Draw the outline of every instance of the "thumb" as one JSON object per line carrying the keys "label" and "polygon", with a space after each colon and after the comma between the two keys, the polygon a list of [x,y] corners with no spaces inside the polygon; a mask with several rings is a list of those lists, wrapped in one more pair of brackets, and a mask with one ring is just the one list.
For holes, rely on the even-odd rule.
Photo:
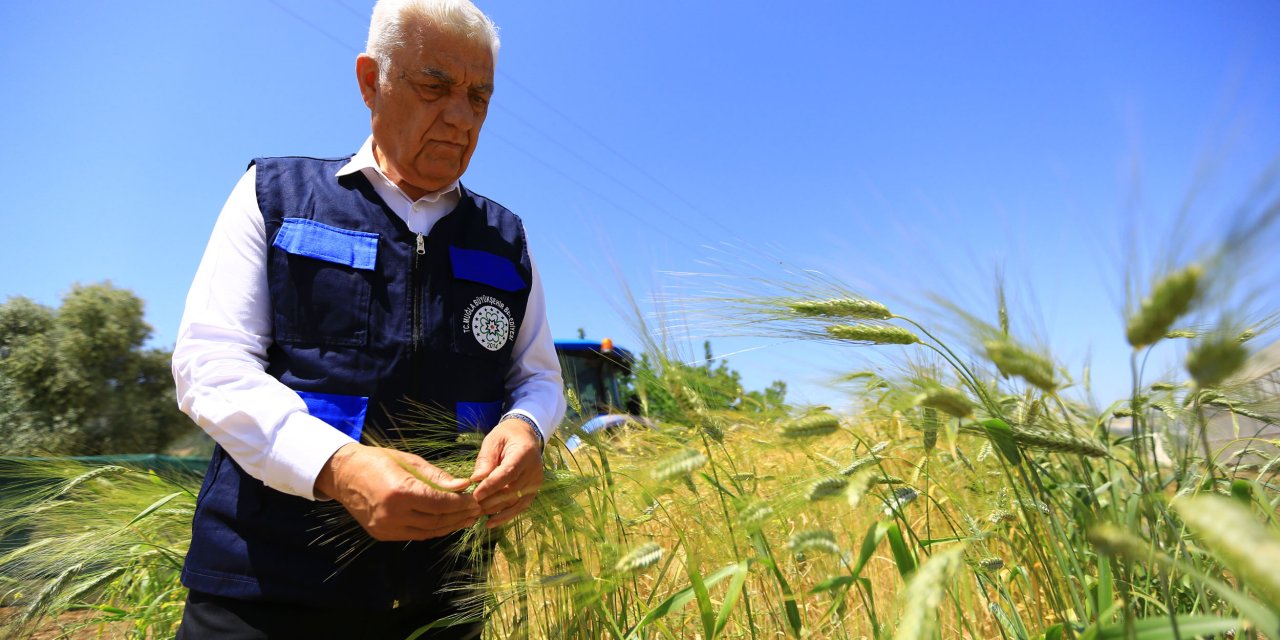
{"label": "thumb", "polygon": [[487,437],[483,440],[470,481],[474,483],[479,483],[486,479],[501,462],[503,445],[502,437],[495,435],[491,437]]}
{"label": "thumb", "polygon": [[408,456],[401,459],[407,461],[405,470],[431,488],[447,492],[458,492],[467,488],[471,483],[469,479],[456,478],[443,470],[416,456]]}

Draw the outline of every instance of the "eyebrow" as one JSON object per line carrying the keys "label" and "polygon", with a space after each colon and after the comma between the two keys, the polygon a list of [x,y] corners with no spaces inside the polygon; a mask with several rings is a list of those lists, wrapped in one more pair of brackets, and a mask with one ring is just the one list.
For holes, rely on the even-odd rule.
{"label": "eyebrow", "polygon": [[[454,77],[445,71],[434,67],[425,67],[420,70],[421,75],[433,78],[449,85],[454,85],[458,84]],[[493,83],[482,83],[472,87],[473,90],[483,93],[493,93],[494,87]]]}
{"label": "eyebrow", "polygon": [[450,85],[456,84],[456,82],[452,76],[446,72],[440,69],[432,67],[425,67],[421,69],[421,74],[438,80]]}

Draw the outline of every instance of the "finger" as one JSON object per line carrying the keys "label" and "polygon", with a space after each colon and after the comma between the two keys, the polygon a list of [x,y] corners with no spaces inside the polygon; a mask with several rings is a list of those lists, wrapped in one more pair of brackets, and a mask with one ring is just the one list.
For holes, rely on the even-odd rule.
{"label": "finger", "polygon": [[536,496],[539,491],[543,481],[540,468],[534,465],[527,465],[526,471],[516,481],[502,488],[492,495],[478,501],[483,512],[487,514],[495,514],[505,509],[520,499],[530,496]]}
{"label": "finger", "polygon": [[479,504],[482,513],[491,515],[495,515],[514,504],[519,500],[524,497],[524,492],[509,485],[504,489],[482,501]]}
{"label": "finger", "polygon": [[399,456],[399,462],[410,467],[407,471],[411,473],[417,479],[431,488],[446,492],[461,492],[471,485],[471,480],[464,478],[457,478],[417,456],[411,455]]}
{"label": "finger", "polygon": [[501,462],[505,441],[500,434],[491,434],[483,440],[476,462],[473,473],[470,479],[472,483],[479,483],[485,480]]}
{"label": "finger", "polygon": [[514,456],[508,455],[504,460],[502,464],[492,471],[487,478],[478,485],[473,495],[477,501],[482,502],[516,480],[521,474],[521,468],[526,461]]}
{"label": "finger", "polygon": [[435,524],[425,528],[435,537],[446,535],[467,528],[475,524],[479,520],[480,516],[478,513],[460,518],[442,519],[437,520]]}
{"label": "finger", "polygon": [[493,514],[507,507],[526,495],[537,491],[537,485],[530,486],[530,483],[524,482],[523,476],[508,484],[482,494],[476,499],[485,514]]}
{"label": "finger", "polygon": [[444,525],[439,525],[427,528],[417,527],[402,527],[392,533],[381,536],[375,535],[376,539],[385,542],[410,541],[419,541],[442,537],[469,526],[475,522],[473,521],[460,526]]}
{"label": "finger", "polygon": [[480,514],[480,506],[472,495],[448,493],[432,491],[414,494],[406,503],[408,510],[428,516],[434,516],[452,514]]}
{"label": "finger", "polygon": [[442,519],[438,520],[434,526],[427,528],[436,536],[451,533],[471,526],[480,519],[479,513],[458,518]]}
{"label": "finger", "polygon": [[534,489],[511,489],[495,496],[488,501],[480,505],[482,513],[491,515],[491,517],[509,508],[518,502],[526,499],[531,500],[537,497],[538,491],[535,487]]}
{"label": "finger", "polygon": [[486,528],[492,529],[505,523],[516,517],[526,509],[532,502],[535,497],[531,495],[522,498],[512,506],[490,517],[485,524]]}
{"label": "finger", "polygon": [[[505,486],[499,486],[495,488],[477,486],[477,491],[473,495],[481,505],[486,513],[494,513],[493,508],[495,501],[509,503],[527,495],[536,494],[543,482],[542,467],[539,461],[524,459],[516,468],[516,477]],[[499,478],[496,473],[493,477],[496,482]],[[506,493],[512,496],[503,497]]]}
{"label": "finger", "polygon": [[394,542],[418,540],[426,539],[429,535],[429,531],[420,527],[404,526],[398,526],[396,527],[387,527],[367,528],[365,529],[371,537],[380,542]]}
{"label": "finger", "polygon": [[[443,523],[436,521],[424,522],[420,521],[415,523],[400,522],[393,525],[382,525],[366,530],[374,538],[379,541],[388,542],[422,540],[440,536],[439,532],[455,524],[453,522]],[[469,523],[461,526],[469,526]]]}
{"label": "finger", "polygon": [[412,527],[421,531],[431,531],[446,530],[451,531],[467,527],[474,523],[481,514],[477,511],[472,513],[445,514],[447,515],[414,513],[406,517],[402,522],[403,526]]}

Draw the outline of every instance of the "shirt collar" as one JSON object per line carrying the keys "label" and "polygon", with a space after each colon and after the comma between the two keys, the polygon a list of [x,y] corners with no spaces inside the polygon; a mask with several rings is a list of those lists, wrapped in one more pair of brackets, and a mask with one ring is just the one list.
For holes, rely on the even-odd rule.
{"label": "shirt collar", "polygon": [[[394,182],[386,176],[377,164],[373,151],[373,137],[369,136],[356,154],[342,167],[334,174],[339,177],[361,172],[372,182],[381,182],[395,191],[409,203],[416,202],[407,196]],[[455,181],[441,190],[427,193],[416,201],[432,203],[439,201],[443,197],[453,192],[459,188],[459,182]]]}

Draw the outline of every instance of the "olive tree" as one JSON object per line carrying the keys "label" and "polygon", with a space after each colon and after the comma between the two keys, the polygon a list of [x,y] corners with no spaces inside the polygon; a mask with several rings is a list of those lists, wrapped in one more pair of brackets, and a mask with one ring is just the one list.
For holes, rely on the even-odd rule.
{"label": "olive tree", "polygon": [[175,406],[173,382],[169,370],[170,352],[143,346],[153,330],[143,320],[143,301],[129,291],[105,283],[72,287],[56,310],[23,297],[12,297],[0,306],[0,455],[86,455],[160,452],[175,438],[189,433],[194,428]]}

